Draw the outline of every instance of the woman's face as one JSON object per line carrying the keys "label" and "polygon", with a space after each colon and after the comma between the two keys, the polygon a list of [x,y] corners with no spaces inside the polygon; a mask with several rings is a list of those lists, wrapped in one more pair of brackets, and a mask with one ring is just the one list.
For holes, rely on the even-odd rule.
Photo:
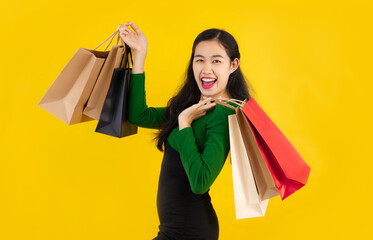
{"label": "woman's face", "polygon": [[229,98],[228,92],[226,90],[229,75],[237,69],[239,65],[239,59],[235,58],[230,64],[230,60],[223,46],[222,46],[215,40],[208,40],[200,42],[196,47],[193,62],[193,70],[195,79],[199,88],[201,92],[201,100],[203,96],[208,97],[212,97],[213,100],[220,97],[225,98]]}

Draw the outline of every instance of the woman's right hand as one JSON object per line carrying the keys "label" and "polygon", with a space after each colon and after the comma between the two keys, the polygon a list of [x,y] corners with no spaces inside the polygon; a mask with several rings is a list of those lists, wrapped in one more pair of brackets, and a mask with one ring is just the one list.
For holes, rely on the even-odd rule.
{"label": "woman's right hand", "polygon": [[[133,50],[134,54],[139,53],[146,54],[147,50],[148,42],[144,34],[137,26],[137,25],[131,22],[126,22],[123,26],[121,23],[118,27],[119,34],[122,40]],[[134,31],[130,30],[129,25]]]}

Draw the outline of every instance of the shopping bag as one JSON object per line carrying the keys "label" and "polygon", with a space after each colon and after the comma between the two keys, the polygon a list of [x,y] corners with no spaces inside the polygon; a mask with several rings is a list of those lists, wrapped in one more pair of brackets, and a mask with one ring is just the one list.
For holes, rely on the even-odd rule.
{"label": "shopping bag", "polygon": [[[277,188],[278,189],[282,200],[283,200],[304,186],[308,179],[310,172],[310,168],[300,155],[285,136],[262,109],[255,100],[256,99],[252,98],[240,106],[252,129],[262,155],[267,164]],[[229,99],[226,101],[233,101]]]}
{"label": "shopping bag", "polygon": [[121,67],[115,69],[112,77],[109,89],[107,93],[101,113],[95,132],[101,133],[119,138],[132,135],[137,133],[137,126],[132,124],[128,120],[128,98],[130,75],[132,70],[129,66],[129,54],[133,65],[131,50],[129,46],[125,44],[125,52],[123,56]]}
{"label": "shopping bag", "polygon": [[[280,194],[270,172],[266,162],[261,152],[249,122],[244,115],[241,108],[246,102],[247,100],[243,101],[235,99],[220,99],[216,103],[226,106],[235,110],[238,122],[238,125],[240,129],[248,157],[253,173],[254,178],[259,196],[261,200],[267,200]],[[234,102],[238,107],[234,107],[224,102]]]}
{"label": "shopping bag", "polygon": [[118,33],[117,38],[116,45],[112,46],[96,82],[86,105],[83,111],[83,114],[94,119],[99,120],[100,115],[110,84],[114,70],[114,68],[119,68],[124,52],[124,45],[118,45],[120,37]]}
{"label": "shopping bag", "polygon": [[234,196],[236,216],[236,219],[259,217],[264,216],[268,205],[269,199],[261,200],[258,193],[251,166],[250,167],[249,157],[240,130],[236,114],[228,115],[229,129],[229,133],[231,153],[232,174],[233,180]]}
{"label": "shopping bag", "polygon": [[253,173],[259,196],[261,200],[269,199],[280,194],[276,186],[269,169],[266,163],[260,150],[252,129],[249,122],[244,115],[241,108],[237,106],[236,110],[236,114],[245,147],[249,157],[250,163]]}
{"label": "shopping bag", "polygon": [[[91,120],[93,119],[82,115],[83,109],[90,95],[98,76],[109,53],[106,49],[103,51],[96,51],[96,48],[92,50],[80,47],[60,73],[37,105],[41,107],[56,117],[60,119],[69,125]],[[116,31],[103,42],[103,43],[115,36]]]}

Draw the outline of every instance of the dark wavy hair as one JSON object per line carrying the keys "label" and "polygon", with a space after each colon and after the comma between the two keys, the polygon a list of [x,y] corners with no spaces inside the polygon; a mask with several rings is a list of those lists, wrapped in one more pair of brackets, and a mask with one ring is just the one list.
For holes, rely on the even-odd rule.
{"label": "dark wavy hair", "polygon": [[[201,97],[201,93],[196,82],[193,72],[193,60],[196,46],[202,41],[215,40],[223,46],[230,59],[230,64],[236,58],[240,59],[240,54],[237,42],[231,34],[224,30],[215,28],[211,28],[204,31],[199,34],[194,41],[192,49],[192,52],[185,76],[185,80],[178,93],[168,101],[165,113],[167,120],[159,126],[159,131],[153,140],[158,140],[156,146],[163,153],[163,147],[167,138],[170,133],[178,124],[178,117],[181,112],[192,105],[198,103]],[[242,100],[246,99],[248,100],[252,97],[250,96],[248,86],[250,86],[250,91],[254,91],[251,85],[247,83],[239,65],[237,69],[230,74],[226,88],[228,93],[231,98]]]}

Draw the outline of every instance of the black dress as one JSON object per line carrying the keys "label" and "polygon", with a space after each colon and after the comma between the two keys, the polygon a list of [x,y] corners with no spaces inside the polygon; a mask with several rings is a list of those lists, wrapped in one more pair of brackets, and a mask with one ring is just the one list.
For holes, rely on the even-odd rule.
{"label": "black dress", "polygon": [[157,198],[157,207],[159,220],[160,222],[158,236],[152,239],[156,240],[217,240],[219,233],[219,225],[217,216],[211,203],[211,199],[208,191],[202,195],[193,193],[191,189],[190,184],[182,164],[179,153],[169,145],[166,139],[164,153],[159,180]]}

